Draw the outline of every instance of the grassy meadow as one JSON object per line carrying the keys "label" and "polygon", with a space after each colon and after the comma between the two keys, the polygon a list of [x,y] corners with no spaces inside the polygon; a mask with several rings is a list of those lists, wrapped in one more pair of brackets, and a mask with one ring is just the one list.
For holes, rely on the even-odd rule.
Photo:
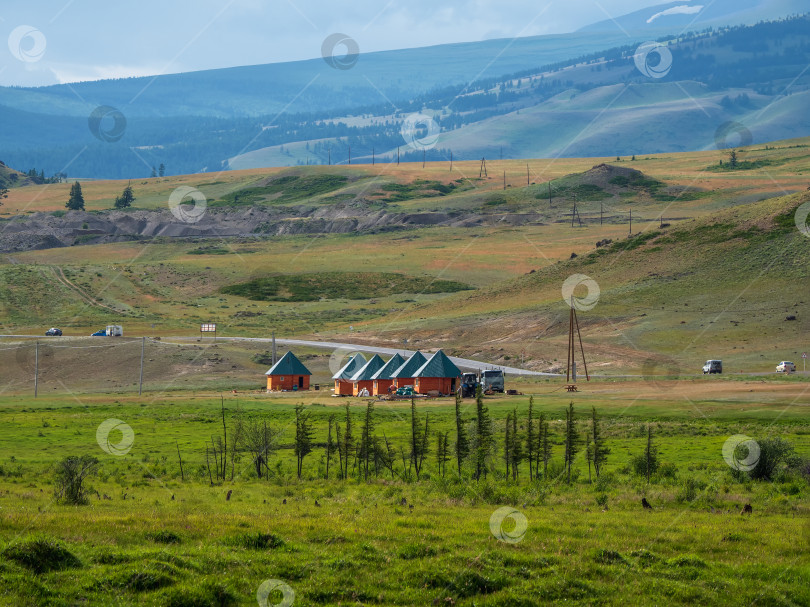
{"label": "grassy meadow", "polygon": [[[362,399],[335,400],[315,393],[276,397],[241,395],[224,397],[229,441],[233,442],[237,419],[262,421],[276,432],[268,478],[257,478],[248,452],[227,458],[225,479],[209,482],[205,445],[222,432],[222,399],[214,394],[173,393],[52,396],[38,398],[0,397],[0,493],[2,605],[254,605],[264,580],[280,580],[295,593],[295,605],[375,605],[693,604],[801,605],[810,602],[807,552],[810,545],[810,488],[799,472],[783,471],[772,482],[750,481],[725,463],[722,449],[729,436],[785,437],[805,459],[810,451],[805,381],[755,383],[725,378],[694,388],[694,381],[595,381],[573,397],[579,434],[589,430],[590,407],[596,407],[610,454],[598,481],[581,450],[569,486],[562,471],[564,411],[572,397],[547,382],[525,383],[526,396],[486,398],[497,443],[487,479],[473,480],[470,461],[464,464],[460,481],[452,458],[442,476],[436,463],[435,433],[455,432],[453,403],[446,399],[417,404],[418,416],[430,415],[431,441],[420,480],[404,481],[402,461],[363,480],[352,467],[349,480],[336,479],[337,455],[333,455],[329,480],[325,480],[325,448],[329,415],[344,423],[347,402],[358,438],[366,404]],[[507,413],[518,410],[520,434],[525,438],[528,392],[534,393],[535,416],[543,412],[550,421],[553,449],[547,478],[530,482],[525,462],[516,481],[504,477],[503,438]],[[98,473],[89,478],[89,503],[82,507],[54,501],[54,464],[67,455],[89,455],[99,458]],[[410,403],[380,403],[375,404],[375,433],[408,454]],[[293,449],[295,404],[303,403],[314,424],[313,452],[304,459],[302,480],[297,479]],[[133,440],[122,455],[105,453],[97,439],[99,425],[112,418],[130,426]],[[629,467],[632,457],[645,451],[647,424],[652,424],[662,467],[649,484]],[[465,400],[461,416],[471,430],[475,400]],[[501,521],[496,513],[505,507],[520,514]],[[113,429],[109,444],[124,443],[123,434]],[[285,604],[278,590],[266,604]],[[739,515],[744,504],[753,506],[752,515]],[[653,505],[651,512],[641,508],[642,496]]]}

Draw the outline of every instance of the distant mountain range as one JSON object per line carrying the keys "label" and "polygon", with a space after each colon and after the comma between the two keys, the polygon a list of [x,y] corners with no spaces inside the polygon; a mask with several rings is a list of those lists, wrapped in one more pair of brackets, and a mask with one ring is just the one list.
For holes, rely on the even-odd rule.
{"label": "distant mountain range", "polygon": [[[575,34],[492,41],[362,55],[350,69],[336,69],[321,60],[36,88],[0,88],[0,160],[15,168],[98,178],[142,178],[163,163],[170,174],[311,163],[393,160],[398,152],[404,160],[492,157],[609,156],[713,148],[723,128],[740,140],[763,141],[810,134],[810,119],[807,115],[810,53],[810,21],[805,17],[698,33],[707,23],[719,19],[742,19],[775,4],[787,10],[797,2],[748,0],[710,0],[698,12],[696,2],[666,4],[600,24]],[[408,146],[401,127],[410,115],[419,113],[421,118]],[[435,121],[435,137],[425,146],[426,116]],[[652,39],[666,40],[665,49],[638,46]]]}
{"label": "distant mountain range", "polygon": [[612,19],[607,19],[582,28],[579,32],[627,32],[635,35],[641,32],[675,34],[688,31],[698,31],[710,27],[723,27],[739,25],[752,25],[759,22],[805,13],[809,8],[805,0],[682,0],[649,7]]}

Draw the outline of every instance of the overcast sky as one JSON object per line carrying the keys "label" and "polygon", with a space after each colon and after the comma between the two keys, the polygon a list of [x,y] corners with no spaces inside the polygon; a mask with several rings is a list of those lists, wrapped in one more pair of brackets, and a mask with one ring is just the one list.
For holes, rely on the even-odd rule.
{"label": "overcast sky", "polygon": [[507,0],[332,0],[146,0],[119,3],[84,0],[4,0],[0,6],[0,39],[8,39],[10,44],[0,47],[0,84],[25,86],[104,78],[138,76],[315,58],[320,56],[323,39],[338,31],[356,40],[362,52],[406,48],[446,43],[570,32],[588,24],[657,4],[666,0],[541,0],[536,2]]}

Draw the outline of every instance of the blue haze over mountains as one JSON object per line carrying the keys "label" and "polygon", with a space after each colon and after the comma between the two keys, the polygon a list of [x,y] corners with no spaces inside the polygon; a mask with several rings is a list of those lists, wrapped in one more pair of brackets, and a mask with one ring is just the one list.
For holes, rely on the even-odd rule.
{"label": "blue haze over mountains", "polygon": [[[172,174],[272,165],[325,163],[329,152],[336,163],[347,161],[349,145],[357,163],[371,156],[390,161],[404,143],[398,126],[409,113],[430,113],[443,128],[437,147],[428,152],[428,159],[479,157],[503,152],[505,157],[574,156],[605,156],[712,148],[718,127],[729,121],[741,123],[758,142],[810,134],[807,66],[810,62],[810,22],[805,16],[753,26],[764,18],[777,19],[800,12],[801,3],[790,0],[708,0],[669,3],[589,26],[571,34],[457,44],[363,54],[351,70],[334,69],[321,59],[168,75],[31,88],[0,88],[0,159],[12,167],[91,178],[135,178],[148,176],[152,166],[164,163]],[[672,67],[664,78],[651,78],[638,71],[632,58],[640,42],[679,36],[671,45]],[[98,105],[115,108],[127,119],[125,132],[118,141],[101,141],[88,129],[88,117]],[[707,35],[705,29],[739,24],[750,25]],[[422,154],[405,150],[406,159],[421,160]]]}

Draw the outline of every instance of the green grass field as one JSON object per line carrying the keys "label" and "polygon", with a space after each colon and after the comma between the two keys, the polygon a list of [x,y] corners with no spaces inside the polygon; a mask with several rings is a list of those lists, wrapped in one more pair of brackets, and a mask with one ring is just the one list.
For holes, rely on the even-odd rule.
{"label": "green grass field", "polygon": [[[342,420],[345,411],[331,399],[301,393],[298,398],[226,397],[226,418],[231,442],[237,418],[263,421],[278,433],[267,479],[257,479],[248,452],[226,460],[226,478],[209,483],[204,444],[222,433],[221,398],[183,393],[0,399],[0,487],[3,605],[253,605],[264,580],[281,580],[295,592],[295,605],[377,604],[381,605],[688,604],[738,604],[801,605],[810,602],[807,552],[810,545],[810,486],[798,472],[781,472],[774,482],[749,481],[734,475],[722,456],[723,443],[732,435],[783,436],[806,458],[810,450],[810,427],[803,402],[790,395],[760,398],[784,386],[770,385],[754,396],[688,401],[669,386],[630,382],[599,382],[575,397],[579,433],[586,433],[590,406],[598,409],[610,454],[600,479],[590,483],[584,453],[577,457],[571,486],[559,475],[563,452],[561,419],[570,397],[540,383],[534,385],[535,411],[549,416],[554,445],[548,480],[530,482],[525,462],[517,482],[504,478],[503,435],[506,414],[517,408],[523,434],[529,396],[487,398],[498,444],[487,480],[473,481],[468,461],[459,480],[452,460],[443,478],[436,465],[434,438],[420,481],[403,482],[401,463],[368,479],[336,480],[334,460],[329,480],[324,480],[327,419],[332,414]],[[99,474],[89,479],[91,503],[82,507],[54,502],[54,466],[65,455],[91,455],[100,459]],[[376,404],[376,431],[408,453],[409,403]],[[302,399],[315,424],[314,450],[304,461],[303,480],[295,478],[293,406]],[[644,451],[646,423],[652,423],[665,472],[647,481],[628,470],[629,458]],[[120,419],[131,427],[134,439],[125,455],[108,455],[97,441],[97,427],[107,419]],[[430,414],[431,433],[454,432],[452,403],[446,400],[417,405],[419,415]],[[490,520],[504,506],[518,511],[527,521],[523,533],[518,519]],[[357,437],[366,402],[351,398]],[[462,416],[469,425],[475,414],[474,400],[465,401]],[[718,386],[732,392],[738,382],[723,380]],[[124,436],[114,429],[108,443],[118,444]],[[654,505],[651,512],[640,508],[643,495]],[[753,515],[739,515],[745,503],[753,505]],[[792,382],[796,394],[803,394],[807,384]],[[183,458],[184,480],[180,478],[177,448]],[[267,604],[283,604],[279,593]]]}

